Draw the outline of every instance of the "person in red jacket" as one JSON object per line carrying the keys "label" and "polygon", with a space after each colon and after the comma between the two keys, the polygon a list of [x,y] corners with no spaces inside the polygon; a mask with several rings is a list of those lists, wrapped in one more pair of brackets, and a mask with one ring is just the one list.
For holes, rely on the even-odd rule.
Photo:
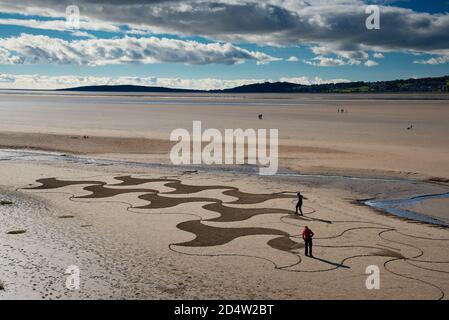
{"label": "person in red jacket", "polygon": [[305,227],[303,231],[302,236],[302,237],[305,243],[305,255],[308,256],[313,257],[312,250],[312,238],[314,235],[313,231],[306,226]]}

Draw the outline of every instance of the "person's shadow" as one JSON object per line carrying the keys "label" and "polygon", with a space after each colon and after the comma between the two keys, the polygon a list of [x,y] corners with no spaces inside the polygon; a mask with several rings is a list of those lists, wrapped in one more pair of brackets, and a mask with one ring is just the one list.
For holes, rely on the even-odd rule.
{"label": "person's shadow", "polygon": [[347,268],[345,269],[350,269],[350,267],[343,264],[334,262],[320,258],[313,256],[312,259],[313,259],[332,265],[338,267]]}

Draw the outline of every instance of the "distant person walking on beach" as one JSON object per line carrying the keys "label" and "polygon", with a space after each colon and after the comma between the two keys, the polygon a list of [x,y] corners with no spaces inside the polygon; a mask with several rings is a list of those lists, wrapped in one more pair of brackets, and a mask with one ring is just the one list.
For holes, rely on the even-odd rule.
{"label": "distant person walking on beach", "polygon": [[302,208],[303,203],[303,199],[307,199],[303,196],[302,196],[300,192],[297,193],[298,200],[296,206],[296,214],[298,214],[298,209],[300,212],[301,217],[303,215]]}
{"label": "distant person walking on beach", "polygon": [[303,231],[302,236],[302,237],[305,243],[305,255],[311,257],[313,257],[312,250],[312,238],[314,235],[313,231],[306,226],[305,227]]}
{"label": "distant person walking on beach", "polygon": [[262,120],[263,118],[263,114],[259,114],[258,116],[259,120]]}

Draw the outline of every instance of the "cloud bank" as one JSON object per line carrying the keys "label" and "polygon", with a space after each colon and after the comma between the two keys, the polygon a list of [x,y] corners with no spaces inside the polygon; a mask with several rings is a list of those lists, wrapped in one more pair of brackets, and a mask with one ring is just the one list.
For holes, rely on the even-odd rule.
{"label": "cloud bank", "polygon": [[[160,86],[174,88],[206,90],[221,89],[230,88],[243,85],[255,83],[261,83],[269,81],[274,82],[270,79],[236,79],[228,80],[212,78],[189,79],[156,77],[127,77],[129,76],[113,77],[77,76],[71,75],[57,76],[27,75],[0,74],[0,89],[14,89],[18,88],[31,89],[57,89],[81,86],[98,85],[121,85],[126,84],[131,85],[154,86]],[[347,82],[349,80],[341,79],[324,80],[318,77],[311,79],[307,77],[293,77],[289,78],[282,78],[278,80],[306,85],[315,84]]]}
{"label": "cloud bank", "polygon": [[[339,52],[350,52],[362,54],[370,50],[381,52],[395,51],[434,54],[438,56],[449,56],[449,42],[447,38],[449,31],[449,14],[432,14],[396,7],[392,4],[380,6],[381,30],[369,30],[364,26],[367,15],[365,11],[367,3],[361,0],[245,0],[241,1],[231,0],[155,0],[107,1],[79,0],[75,3],[80,7],[81,17],[85,21],[99,21],[113,25],[124,25],[141,32],[200,36],[217,41],[241,42],[274,45],[318,45],[337,55],[338,58],[326,56],[320,57],[338,59],[334,61],[326,60],[314,62],[318,65],[325,64],[337,65],[350,63],[339,56]],[[73,3],[71,1],[49,0],[23,0],[19,2],[0,0],[0,10],[7,12],[39,15],[59,18],[64,16],[66,6]],[[360,64],[367,60],[357,59]]]}
{"label": "cloud bank", "polygon": [[262,52],[246,50],[228,43],[210,43],[206,44],[193,41],[179,40],[153,37],[143,38],[126,37],[118,39],[95,39],[68,41],[47,36],[23,34],[18,37],[0,39],[0,64],[32,64],[39,63],[72,64],[96,66],[110,64],[133,63],[149,64],[156,63],[181,63],[198,65],[211,64],[224,64],[229,65],[251,60],[261,64],[279,60]]}

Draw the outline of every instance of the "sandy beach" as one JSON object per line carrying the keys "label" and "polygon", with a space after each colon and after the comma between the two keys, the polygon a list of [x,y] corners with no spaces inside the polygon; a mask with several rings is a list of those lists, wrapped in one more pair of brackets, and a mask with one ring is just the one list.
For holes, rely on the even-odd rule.
{"label": "sandy beach", "polygon": [[[4,289],[0,291],[0,299],[303,299],[447,299],[449,292],[449,234],[448,230],[449,176],[449,98],[445,95],[183,95],[144,95],[72,94],[4,91],[0,93],[0,225],[0,281]],[[193,120],[201,120],[205,128],[279,128],[279,173],[274,176],[261,177],[253,166],[173,166],[168,156],[173,142],[167,141],[171,131],[177,128],[191,129]],[[81,269],[80,290],[70,291],[65,286],[65,269],[73,264]],[[301,231],[306,224],[314,231],[314,258],[305,257]],[[380,268],[380,290],[368,290],[366,268],[372,264]],[[305,194],[303,217],[294,214],[296,191]],[[387,201],[386,209],[378,210],[365,204],[366,200]]]}
{"label": "sandy beach", "polygon": [[[447,95],[306,95],[276,95],[272,94],[258,95],[146,95],[76,94],[22,93],[2,94],[0,102],[0,146],[9,147],[32,148],[98,155],[119,155],[119,159],[142,159],[158,157],[158,161],[169,161],[168,154],[171,145],[167,138],[176,127],[191,130],[193,120],[201,120],[204,128],[215,128],[221,130],[228,128],[279,128],[281,166],[304,172],[347,172],[368,174],[372,171],[390,174],[417,175],[421,177],[432,177],[449,178],[447,138],[449,131],[447,124],[449,113]],[[341,114],[337,113],[338,108],[344,108],[346,112]],[[260,122],[257,117],[261,112],[265,118]],[[415,125],[413,130],[406,130],[411,125]],[[89,135],[89,141],[81,138]]]}

